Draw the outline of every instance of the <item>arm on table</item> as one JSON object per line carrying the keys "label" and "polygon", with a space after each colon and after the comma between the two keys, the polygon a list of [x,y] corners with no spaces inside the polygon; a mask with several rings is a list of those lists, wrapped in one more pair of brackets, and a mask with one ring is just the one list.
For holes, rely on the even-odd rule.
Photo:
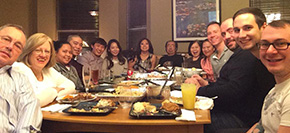
{"label": "arm on table", "polygon": [[[53,75],[54,79],[56,83],[56,85],[57,85],[55,89],[59,91],[58,96],[61,96],[74,93],[75,91],[75,84],[64,76],[58,72],[53,68],[50,68],[50,74]],[[56,88],[65,88],[60,90],[57,89]]]}

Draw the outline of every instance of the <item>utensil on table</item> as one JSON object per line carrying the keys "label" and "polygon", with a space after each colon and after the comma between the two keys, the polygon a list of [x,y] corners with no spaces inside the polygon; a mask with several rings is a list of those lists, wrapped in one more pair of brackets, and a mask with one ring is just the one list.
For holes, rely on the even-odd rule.
{"label": "utensil on table", "polygon": [[150,83],[157,86],[161,86],[160,85],[150,80],[145,79],[145,83]]}
{"label": "utensil on table", "polygon": [[157,99],[162,99],[165,97],[161,95],[163,94],[162,93],[168,81],[172,76],[175,69],[175,67],[173,67],[173,68],[170,72],[169,78],[168,76],[166,80],[165,81],[165,82],[162,87],[158,95],[154,97]]}

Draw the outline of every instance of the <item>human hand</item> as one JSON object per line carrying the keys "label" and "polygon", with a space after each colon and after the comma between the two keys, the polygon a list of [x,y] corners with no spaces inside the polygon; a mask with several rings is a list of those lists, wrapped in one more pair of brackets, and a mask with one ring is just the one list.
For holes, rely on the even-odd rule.
{"label": "human hand", "polygon": [[209,84],[207,80],[205,80],[199,75],[195,74],[194,76],[193,74],[191,78],[193,78],[197,80],[201,87],[206,86]]}
{"label": "human hand", "polygon": [[185,81],[185,83],[194,84],[196,85],[196,90],[197,92],[200,87],[200,85],[198,81],[194,78],[187,78]]}

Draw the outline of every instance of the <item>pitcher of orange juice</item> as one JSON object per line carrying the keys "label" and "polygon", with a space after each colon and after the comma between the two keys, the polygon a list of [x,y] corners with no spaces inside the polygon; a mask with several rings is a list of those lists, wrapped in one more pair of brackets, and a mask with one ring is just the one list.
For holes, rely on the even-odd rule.
{"label": "pitcher of orange juice", "polygon": [[194,109],[195,105],[196,95],[196,86],[195,84],[183,83],[181,85],[182,96],[183,102],[183,107],[186,109],[190,110]]}

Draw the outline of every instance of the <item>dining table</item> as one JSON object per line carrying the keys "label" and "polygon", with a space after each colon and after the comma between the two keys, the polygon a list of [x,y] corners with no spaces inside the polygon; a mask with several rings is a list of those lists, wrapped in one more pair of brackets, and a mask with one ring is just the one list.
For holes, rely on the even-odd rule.
{"label": "dining table", "polygon": [[194,110],[196,117],[196,121],[177,121],[174,119],[142,119],[134,118],[129,115],[130,108],[118,108],[111,112],[110,114],[103,116],[72,115],[67,113],[60,112],[56,112],[42,111],[43,117],[43,121],[41,129],[43,133],[68,132],[102,132],[102,133],[106,132],[129,133],[174,133],[190,133],[188,132],[203,133],[204,131],[204,124],[211,124],[210,110]]}

